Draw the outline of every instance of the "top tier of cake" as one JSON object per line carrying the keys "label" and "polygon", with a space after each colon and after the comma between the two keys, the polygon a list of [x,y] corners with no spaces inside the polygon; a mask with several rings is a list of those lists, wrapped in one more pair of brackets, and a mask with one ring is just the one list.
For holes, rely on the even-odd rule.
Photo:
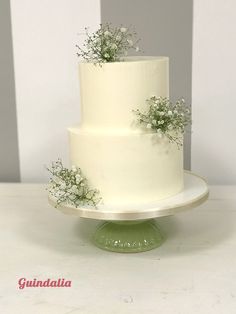
{"label": "top tier of cake", "polygon": [[122,130],[126,131],[135,130],[133,122],[135,118],[133,111],[137,109],[143,110],[147,107],[146,100],[152,96],[156,96],[169,97],[169,62],[168,57],[126,57],[124,62],[105,63],[100,66],[89,63],[83,62],[79,64],[80,87],[81,101],[81,129],[90,131],[95,130]]}

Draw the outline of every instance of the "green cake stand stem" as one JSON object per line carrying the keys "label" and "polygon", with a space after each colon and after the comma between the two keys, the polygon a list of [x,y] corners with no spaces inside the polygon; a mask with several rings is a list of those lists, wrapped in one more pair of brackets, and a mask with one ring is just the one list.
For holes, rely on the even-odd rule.
{"label": "green cake stand stem", "polygon": [[154,220],[153,218],[149,220],[133,221],[118,221],[106,222],[100,225],[93,236],[93,241],[96,246],[102,249],[115,252],[126,253],[134,253],[147,251],[158,247],[163,243],[164,238]]}

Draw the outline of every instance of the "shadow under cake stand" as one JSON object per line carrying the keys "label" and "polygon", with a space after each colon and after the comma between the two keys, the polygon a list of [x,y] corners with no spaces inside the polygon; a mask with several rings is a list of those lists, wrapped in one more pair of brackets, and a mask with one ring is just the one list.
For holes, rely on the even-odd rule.
{"label": "shadow under cake stand", "polygon": [[[131,253],[147,251],[155,248],[161,245],[164,239],[158,227],[155,222],[154,218],[166,216],[175,214],[184,210],[191,209],[203,203],[208,197],[209,193],[207,184],[204,179],[190,172],[185,171],[184,176],[184,190],[173,196],[144,206],[138,205],[134,207],[124,208],[111,208],[101,205],[96,209],[91,207],[82,206],[77,208],[71,205],[60,204],[56,208],[60,210],[65,214],[74,215],[85,218],[101,220],[105,222],[97,228],[93,236],[93,242],[99,248],[115,252],[120,252]],[[49,196],[49,204],[56,207],[56,200]]]}

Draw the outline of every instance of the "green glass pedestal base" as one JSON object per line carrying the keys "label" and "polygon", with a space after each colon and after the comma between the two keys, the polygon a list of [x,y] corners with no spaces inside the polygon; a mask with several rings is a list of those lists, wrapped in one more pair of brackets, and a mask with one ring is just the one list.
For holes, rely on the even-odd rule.
{"label": "green glass pedestal base", "polygon": [[93,241],[97,247],[106,250],[115,252],[126,253],[135,253],[142,252],[154,249],[161,245],[163,241],[163,237],[160,232],[154,220],[140,221],[120,221],[106,222],[99,226],[96,231],[93,237]]}

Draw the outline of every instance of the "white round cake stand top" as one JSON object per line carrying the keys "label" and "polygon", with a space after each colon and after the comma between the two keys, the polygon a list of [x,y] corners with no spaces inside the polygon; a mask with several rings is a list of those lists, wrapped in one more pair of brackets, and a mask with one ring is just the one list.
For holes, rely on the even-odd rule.
{"label": "white round cake stand top", "polygon": [[[135,204],[124,207],[111,207],[103,205],[99,205],[97,208],[84,206],[78,207],[77,208],[71,205],[67,205],[61,204],[57,206],[59,210],[66,214],[72,215],[76,215],[80,217],[92,219],[118,221],[131,220],[143,220],[161,217],[175,214],[184,210],[190,209],[200,205],[208,198],[209,192],[207,184],[205,180],[197,175],[187,171],[184,172],[184,189],[179,193],[171,197],[148,204],[144,205]],[[52,206],[56,206],[56,200],[49,196],[49,202]]]}

